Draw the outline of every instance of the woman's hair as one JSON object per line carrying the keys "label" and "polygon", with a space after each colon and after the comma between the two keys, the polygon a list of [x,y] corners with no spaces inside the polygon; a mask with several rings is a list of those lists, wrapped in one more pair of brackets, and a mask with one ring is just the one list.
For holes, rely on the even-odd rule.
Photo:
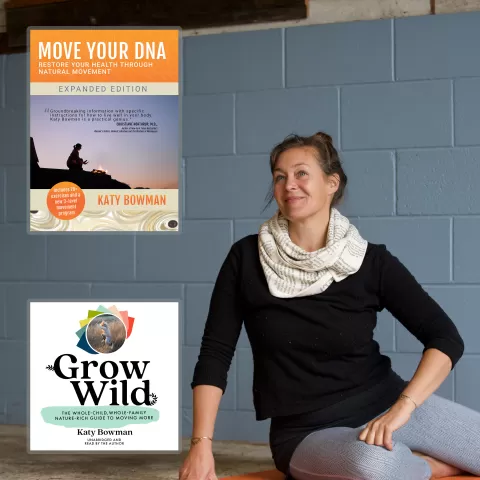
{"label": "woman's hair", "polygon": [[82,148],[82,145],[78,143],[72,147],[75,149],[79,149]]}
{"label": "woman's hair", "polygon": [[[347,177],[343,169],[338,153],[333,144],[331,136],[323,132],[318,132],[310,136],[301,136],[294,134],[289,135],[280,143],[273,148],[270,154],[270,168],[272,176],[279,157],[282,153],[292,148],[307,147],[312,149],[324,173],[328,176],[338,174],[340,181],[339,186],[332,199],[332,207],[338,204],[343,197],[347,181]],[[267,197],[268,202],[264,210],[270,205],[274,198],[274,188],[272,179],[272,184]]]}

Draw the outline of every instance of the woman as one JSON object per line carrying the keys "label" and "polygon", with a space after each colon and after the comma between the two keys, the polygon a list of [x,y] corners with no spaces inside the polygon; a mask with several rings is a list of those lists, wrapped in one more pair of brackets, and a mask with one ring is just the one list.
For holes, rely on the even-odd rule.
{"label": "woman", "polygon": [[[226,387],[227,374],[243,322],[251,344],[254,363],[253,397],[257,421],[271,418],[270,445],[276,467],[294,480],[423,480],[468,472],[480,475],[480,414],[434,394],[464,353],[464,344],[454,323],[425,291],[401,262],[382,245],[368,243],[335,207],[342,198],[347,180],[330,136],[321,132],[309,137],[290,136],[272,150],[270,160],[273,182],[273,195],[278,205],[278,212],[260,227],[259,235],[249,235],[234,244],[221,268],[213,292],[199,357],[192,382],[194,423],[190,451],[180,471],[180,480],[216,480],[211,444],[218,406]],[[422,360],[410,382],[405,381],[392,370],[390,358],[381,354],[373,336],[377,312],[386,308],[424,345]]]}
{"label": "woman", "polygon": [[77,144],[73,146],[73,149],[67,160],[67,167],[71,170],[83,170],[83,165],[87,165],[89,161],[81,159],[79,153],[82,148],[81,144],[77,143]]}

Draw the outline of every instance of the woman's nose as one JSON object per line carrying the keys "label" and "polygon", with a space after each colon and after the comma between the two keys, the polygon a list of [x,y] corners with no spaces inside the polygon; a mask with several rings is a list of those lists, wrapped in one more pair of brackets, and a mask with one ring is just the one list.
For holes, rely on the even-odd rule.
{"label": "woman's nose", "polygon": [[285,183],[285,187],[288,191],[289,190],[296,188],[296,184],[295,179],[294,177],[288,178],[288,176]]}

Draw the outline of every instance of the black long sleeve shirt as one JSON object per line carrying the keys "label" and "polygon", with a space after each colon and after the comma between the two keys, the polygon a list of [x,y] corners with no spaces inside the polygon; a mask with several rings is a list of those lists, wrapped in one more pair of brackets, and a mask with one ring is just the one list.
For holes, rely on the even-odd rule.
{"label": "black long sleeve shirt", "polygon": [[363,392],[387,378],[392,369],[390,358],[380,353],[378,344],[373,338],[378,312],[387,309],[424,345],[424,350],[434,348],[443,352],[451,359],[453,368],[463,354],[464,343],[454,323],[432,297],[427,293],[403,264],[382,245],[369,243],[363,263],[358,272],[339,282],[334,282],[322,293],[306,297],[284,299],[271,296],[260,262],[258,251],[258,235],[249,235],[233,244],[220,270],[213,291],[198,360],[193,375],[192,388],[198,385],[214,385],[225,391],[227,384],[227,376],[243,323],[251,345],[254,366],[253,397],[257,420],[306,412],[329,406]]}

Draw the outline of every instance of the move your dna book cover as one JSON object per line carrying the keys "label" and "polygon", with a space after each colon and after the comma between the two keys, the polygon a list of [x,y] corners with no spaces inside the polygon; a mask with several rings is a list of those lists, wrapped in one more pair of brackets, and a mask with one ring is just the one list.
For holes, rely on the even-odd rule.
{"label": "move your dna book cover", "polygon": [[27,170],[29,217],[27,233],[76,232],[180,232],[179,211],[181,159],[180,116],[180,29],[91,27],[49,29],[31,26],[28,30],[28,135],[26,139],[28,155]]}
{"label": "move your dna book cover", "polygon": [[28,449],[29,453],[54,452],[146,452],[181,452],[179,373],[179,305],[177,301],[154,302],[61,302],[29,301],[29,342]]}

